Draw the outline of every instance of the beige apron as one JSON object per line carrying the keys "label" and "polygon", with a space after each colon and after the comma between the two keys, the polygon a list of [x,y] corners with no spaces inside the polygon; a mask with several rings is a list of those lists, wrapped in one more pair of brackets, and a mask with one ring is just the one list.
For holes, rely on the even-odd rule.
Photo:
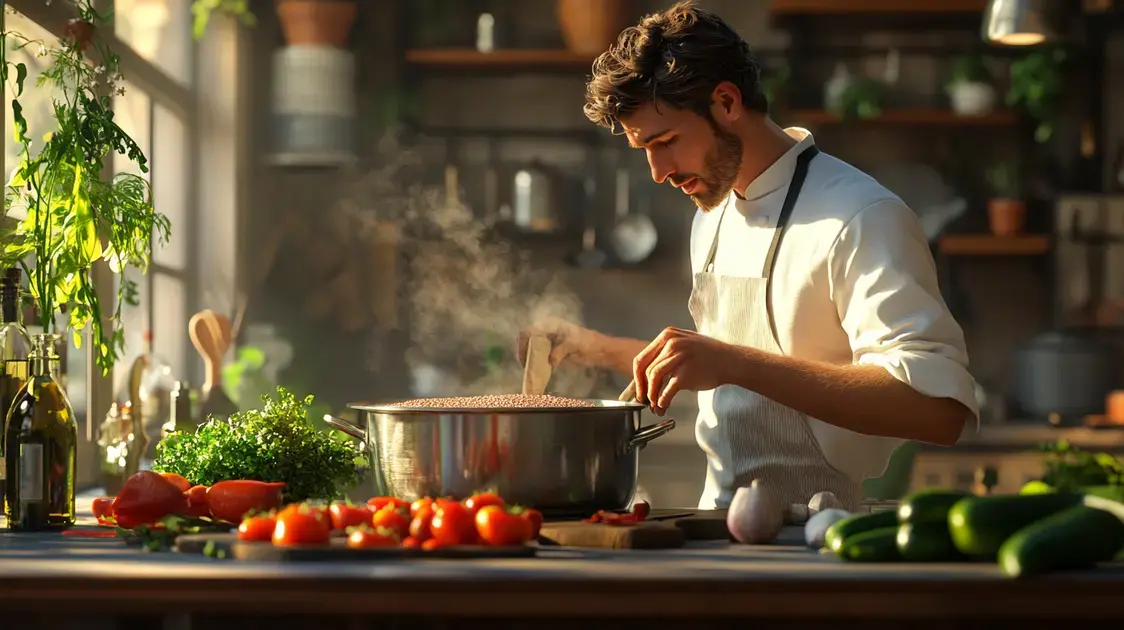
{"label": "beige apron", "polygon": [[[814,436],[807,416],[748,390],[731,385],[724,385],[714,390],[699,392],[699,415],[696,425],[696,440],[707,457],[707,474],[699,509],[727,508],[735,490],[759,478],[776,493],[784,505],[807,503],[814,494],[823,491],[833,492],[849,510],[855,510],[862,498],[861,484],[830,464]],[[729,204],[722,211],[711,247],[701,272],[695,274],[690,302],[690,310],[699,333],[725,342],[777,354],[783,353],[776,336],[770,305],[769,289],[777,252],[808,171],[809,163],[820,152],[813,146],[800,153],[765,261],[761,278],[718,275],[713,272],[721,224]]]}

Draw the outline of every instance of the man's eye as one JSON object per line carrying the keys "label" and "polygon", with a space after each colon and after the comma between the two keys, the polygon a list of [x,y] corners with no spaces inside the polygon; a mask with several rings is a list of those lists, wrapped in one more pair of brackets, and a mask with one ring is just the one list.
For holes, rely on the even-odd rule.
{"label": "man's eye", "polygon": [[678,136],[665,140],[656,143],[656,147],[667,147],[672,145],[678,140]]}

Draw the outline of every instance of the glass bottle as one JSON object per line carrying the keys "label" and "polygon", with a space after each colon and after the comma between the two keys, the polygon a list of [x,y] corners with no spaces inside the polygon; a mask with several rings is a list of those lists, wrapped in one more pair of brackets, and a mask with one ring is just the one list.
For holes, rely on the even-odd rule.
{"label": "glass bottle", "polygon": [[3,503],[6,472],[4,439],[7,415],[16,396],[28,377],[28,356],[31,346],[31,339],[22,322],[22,311],[20,302],[21,270],[16,267],[7,270],[5,274],[0,280],[0,507]]}
{"label": "glass bottle", "polygon": [[141,469],[149,469],[155,457],[155,449],[164,432],[164,428],[171,420],[171,393],[175,387],[175,380],[170,365],[153,351],[153,336],[151,331],[146,331],[144,338],[143,368],[138,389],[138,400],[133,401],[133,414],[140,417],[144,439],[144,445],[141,454]]}
{"label": "glass bottle", "polygon": [[54,347],[62,336],[56,334],[40,333],[33,336],[29,362],[29,378],[16,396],[7,418],[5,437],[6,452],[5,511],[9,530],[31,531],[67,528],[75,523],[76,466],[78,435],[77,422],[65,391],[57,379],[60,359]]}

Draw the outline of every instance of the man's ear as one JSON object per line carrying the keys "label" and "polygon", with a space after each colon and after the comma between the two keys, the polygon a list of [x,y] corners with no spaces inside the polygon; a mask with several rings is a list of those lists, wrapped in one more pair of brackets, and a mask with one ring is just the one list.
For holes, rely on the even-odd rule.
{"label": "man's ear", "polygon": [[712,113],[716,120],[729,123],[739,118],[743,110],[742,100],[740,90],[730,82],[722,82],[715,87],[712,96]]}

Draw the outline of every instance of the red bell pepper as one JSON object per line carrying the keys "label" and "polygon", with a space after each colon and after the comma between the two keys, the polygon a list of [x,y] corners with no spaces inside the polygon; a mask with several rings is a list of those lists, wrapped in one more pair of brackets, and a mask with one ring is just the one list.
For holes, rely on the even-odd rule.
{"label": "red bell pepper", "polygon": [[142,471],[133,475],[126,481],[112,504],[112,514],[118,526],[129,529],[154,523],[166,516],[187,512],[187,497],[175,484],[159,474],[151,471]]}

